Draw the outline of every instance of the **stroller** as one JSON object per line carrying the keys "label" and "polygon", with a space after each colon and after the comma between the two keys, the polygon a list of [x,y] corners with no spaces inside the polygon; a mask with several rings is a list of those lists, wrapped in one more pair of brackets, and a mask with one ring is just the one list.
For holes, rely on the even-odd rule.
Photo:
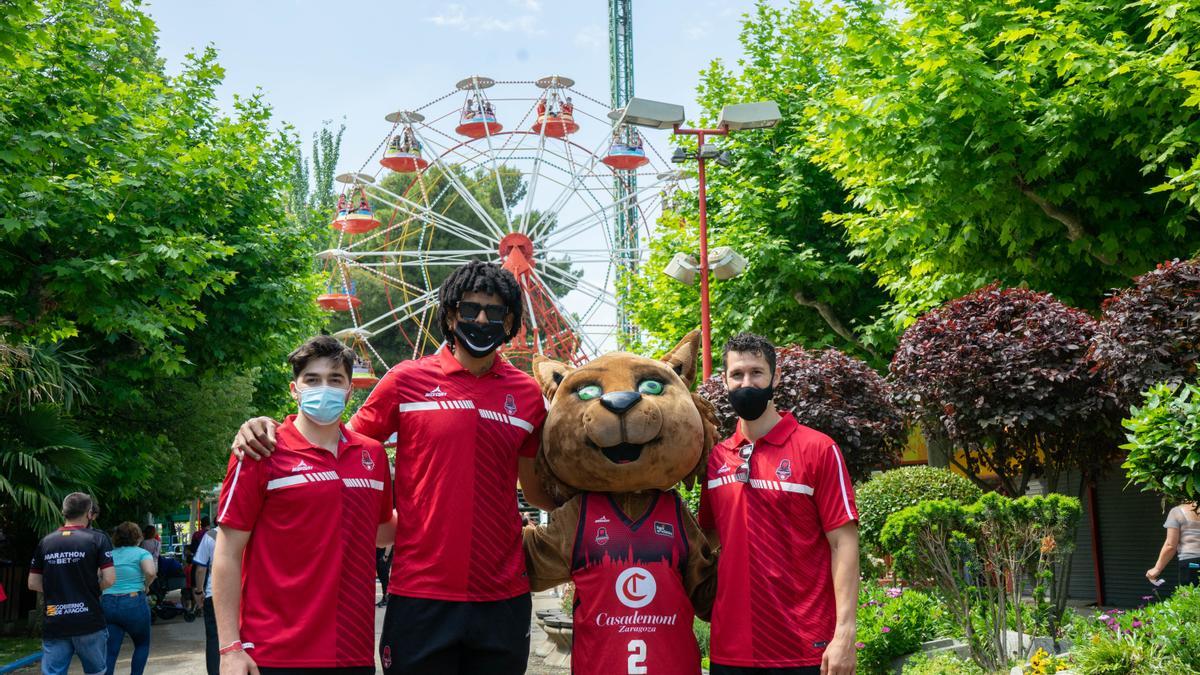
{"label": "stroller", "polygon": [[[195,607],[190,603],[186,605],[180,601],[190,594],[188,588],[188,579],[182,564],[171,555],[162,555],[159,560],[158,574],[150,588],[149,593],[152,623],[159,619],[168,620],[180,615],[189,623],[196,619]],[[180,600],[170,601],[165,597],[172,590],[180,590]]]}

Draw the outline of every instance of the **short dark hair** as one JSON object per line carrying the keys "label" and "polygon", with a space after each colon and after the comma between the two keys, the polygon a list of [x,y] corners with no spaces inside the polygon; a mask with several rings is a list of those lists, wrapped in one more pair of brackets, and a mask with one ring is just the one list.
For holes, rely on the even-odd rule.
{"label": "short dark hair", "polygon": [[437,316],[438,324],[444,339],[453,344],[449,322],[451,311],[455,310],[465,294],[475,292],[496,295],[502,299],[513,319],[512,327],[506,338],[511,339],[520,331],[523,318],[523,304],[521,300],[521,291],[514,274],[497,264],[480,261],[470,261],[450,274],[439,289],[439,304]]}
{"label": "short dark hair", "polygon": [[125,521],[116,526],[112,532],[112,543],[114,547],[120,547],[137,546],[143,539],[141,529],[136,523]]}
{"label": "short dark hair", "polygon": [[309,339],[288,355],[288,362],[293,368],[293,379],[297,378],[313,359],[328,358],[340,364],[344,369],[348,378],[352,378],[355,354],[352,349],[333,337],[326,335],[319,335]]}
{"label": "short dark hair", "polygon": [[142,537],[144,540],[153,538],[157,536],[158,532],[157,526],[153,524],[147,524],[142,527]]}
{"label": "short dark hair", "polygon": [[200,523],[201,527],[208,527],[210,523],[210,518],[207,516],[202,516],[200,519]]}
{"label": "short dark hair", "polygon": [[90,495],[80,492],[75,492],[67,495],[62,504],[62,514],[65,519],[70,520],[78,519],[92,513],[97,507],[95,501]]}
{"label": "short dark hair", "polygon": [[742,332],[732,337],[725,343],[723,351],[723,360],[727,365],[729,352],[753,354],[763,357],[768,363],[770,374],[774,375],[776,364],[776,347],[763,336],[747,332]]}

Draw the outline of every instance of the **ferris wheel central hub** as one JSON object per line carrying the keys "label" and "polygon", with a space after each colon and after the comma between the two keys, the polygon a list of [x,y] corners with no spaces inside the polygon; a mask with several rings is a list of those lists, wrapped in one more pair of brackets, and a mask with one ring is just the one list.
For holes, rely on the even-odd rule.
{"label": "ferris wheel central hub", "polygon": [[527,235],[517,232],[506,234],[499,243],[499,252],[501,259],[507,261],[514,250],[519,251],[525,262],[529,267],[534,267],[533,253],[534,249],[532,240]]}

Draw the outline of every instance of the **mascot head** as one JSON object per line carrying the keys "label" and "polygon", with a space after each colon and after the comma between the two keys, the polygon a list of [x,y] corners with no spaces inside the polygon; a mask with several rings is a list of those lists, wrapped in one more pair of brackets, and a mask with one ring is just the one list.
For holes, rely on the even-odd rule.
{"label": "mascot head", "polygon": [[534,374],[550,404],[536,466],[550,495],[561,504],[580,491],[625,493],[653,489],[668,489],[681,482],[692,484],[704,474],[709,450],[715,442],[715,416],[711,405],[692,390],[700,341],[698,331],[693,331],[660,361],[624,352],[608,353],[577,368],[539,357],[534,360]]}

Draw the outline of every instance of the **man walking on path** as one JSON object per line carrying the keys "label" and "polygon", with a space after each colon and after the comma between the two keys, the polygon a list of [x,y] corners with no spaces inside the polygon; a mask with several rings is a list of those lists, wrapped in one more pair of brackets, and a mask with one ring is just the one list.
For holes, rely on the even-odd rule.
{"label": "man walking on path", "polygon": [[[484,673],[499,675],[523,673],[527,665],[530,635],[531,600],[524,565],[516,491],[518,479],[528,502],[549,511],[554,505],[543,492],[533,467],[546,408],[535,380],[496,355],[496,350],[521,330],[524,303],[514,275],[498,265],[474,261],[452,272],[439,291],[438,323],[447,342],[435,354],[397,364],[381,380],[348,425],[355,431],[382,442],[396,434],[395,489],[398,520],[380,654],[386,675]],[[259,417],[244,424],[235,441],[235,452],[267,456],[275,442],[275,422]]]}
{"label": "man walking on path", "polygon": [[761,673],[800,675],[853,675],[856,661],[855,626],[859,577],[857,517],[850,477],[838,447],[830,437],[798,423],[792,413],[779,414],[771,398],[779,381],[773,344],[759,336],[743,332],[724,346],[725,378],[731,405],[739,419],[735,433],[711,451],[698,519],[714,546],[721,545],[717,595],[712,616],[711,657],[713,675]]}
{"label": "man walking on path", "polygon": [[62,509],[65,524],[42,539],[36,547],[30,566],[28,588],[44,594],[43,646],[42,675],[67,675],[73,655],[78,655],[86,675],[95,675],[106,671],[107,629],[101,605],[101,592],[116,582],[111,540],[103,532],[89,528],[98,511],[94,501],[88,494],[75,492],[64,498]]}

